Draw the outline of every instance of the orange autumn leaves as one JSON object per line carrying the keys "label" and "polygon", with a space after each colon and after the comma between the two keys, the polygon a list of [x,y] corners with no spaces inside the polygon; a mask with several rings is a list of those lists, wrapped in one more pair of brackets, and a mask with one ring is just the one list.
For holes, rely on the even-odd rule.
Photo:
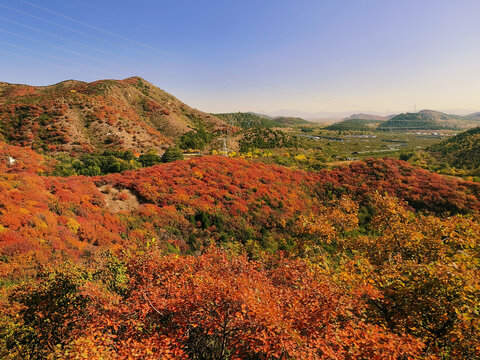
{"label": "orange autumn leaves", "polygon": [[[101,177],[42,177],[36,173],[35,158],[23,157],[19,148],[9,148],[19,160],[19,167],[4,167],[0,176],[0,269],[3,283],[12,284],[1,291],[0,357],[21,358],[90,358],[94,359],[205,358],[273,359],[446,358],[459,359],[479,357],[479,248],[480,230],[478,185],[440,177],[396,160],[371,160],[332,170],[311,173],[239,160],[209,157]],[[138,199],[138,207],[130,211],[110,211],[101,186],[127,190]]]}
{"label": "orange autumn leaves", "polygon": [[212,249],[198,257],[160,256],[153,254],[131,260],[128,264],[129,283],[122,296],[101,293],[96,286],[84,285],[83,295],[88,297],[89,304],[76,320],[75,329],[65,338],[66,344],[58,355],[71,358],[98,356],[99,352],[110,359],[156,359],[160,358],[183,359],[191,358],[228,359],[266,358],[325,359],[362,358],[381,359],[415,356],[421,353],[422,344],[409,335],[392,333],[380,326],[370,323],[367,318],[365,294],[372,293],[371,289],[360,287],[347,293],[328,276],[314,269],[304,261],[277,257],[268,257],[260,261],[250,261],[244,256],[237,256],[218,250]]}
{"label": "orange autumn leaves", "polygon": [[369,236],[341,239],[341,247],[354,255],[352,265],[356,262],[357,266],[348,266],[350,272],[358,281],[371,283],[383,295],[377,299],[371,298],[370,319],[395,332],[406,333],[424,341],[424,356],[458,359],[479,358],[480,349],[477,345],[480,339],[480,318],[478,312],[480,304],[480,220],[478,216],[454,216],[442,219],[431,215],[418,215],[406,210],[401,201],[387,196],[375,196],[374,201],[375,213],[370,224],[372,232]]}

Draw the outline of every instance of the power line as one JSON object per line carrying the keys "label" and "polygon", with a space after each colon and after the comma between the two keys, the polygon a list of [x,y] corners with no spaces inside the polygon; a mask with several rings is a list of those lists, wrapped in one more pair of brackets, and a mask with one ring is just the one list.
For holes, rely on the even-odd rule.
{"label": "power line", "polygon": [[149,45],[129,38],[112,32],[79,20],[44,7],[30,2],[25,0],[16,0],[21,2],[50,13],[59,17],[63,18],[81,25],[103,33],[131,43],[151,50],[154,50],[167,55],[173,55],[173,54],[166,52],[155,47]]}
{"label": "power line", "polygon": [[121,47],[126,49],[140,53],[145,53],[134,48],[122,45],[88,33],[76,29],[53,21],[31,14],[22,10],[16,9],[5,5],[0,3],[0,7],[6,8],[10,10],[21,14],[27,16],[31,17],[50,24],[71,31],[91,38],[95,40]]}
{"label": "power line", "polygon": [[29,51],[36,54],[54,59],[69,63],[78,66],[95,70],[99,70],[98,69],[72,61],[67,59],[63,59],[63,58],[48,54],[34,50],[26,48],[22,46],[1,40],[0,39],[0,43],[23,50]]}
{"label": "power line", "polygon": [[[25,0],[17,0],[23,3],[67,20],[119,39],[126,42],[148,49],[153,50],[172,55],[152,46],[137,41],[82,21]],[[354,105],[347,105],[334,99],[323,98],[309,95],[266,83],[259,87],[258,84],[253,85],[257,88],[262,88],[266,89],[270,92],[278,93],[317,104],[317,102],[350,107],[357,107]],[[131,47],[104,39],[59,23],[52,21],[30,13],[1,4],[0,6],[10,10],[45,22],[55,26],[60,27],[93,39],[112,44],[131,50]],[[119,57],[119,56],[94,47],[41,30],[33,27],[0,17],[0,18],[10,22],[54,37],[66,41],[90,48],[91,49]],[[278,106],[279,102],[276,97],[272,98],[268,98],[264,96],[258,96],[256,97],[277,104]],[[86,55],[76,53],[74,54],[81,56],[94,59],[97,61],[108,62]],[[63,60],[64,61],[89,68],[91,67],[67,60]],[[44,44],[61,49],[61,47],[43,42]],[[39,40],[28,39],[32,41],[43,43]],[[82,2],[75,0],[76,4],[82,4]],[[63,50],[72,53],[74,53],[68,50]],[[56,57],[56,59],[62,60],[61,58]],[[297,107],[298,103],[292,106]],[[17,34],[13,36],[23,36]],[[42,55],[51,57],[51,56],[44,54]],[[282,100],[281,103],[287,103]]]}
{"label": "power line", "polygon": [[[268,102],[271,104],[277,105],[278,107],[279,100],[275,97],[268,97],[268,95],[262,94],[264,95],[255,94],[255,99],[260,99],[264,102]],[[235,83],[227,81],[220,85],[220,86],[225,89],[229,89],[237,87]],[[287,100],[282,99],[281,101],[282,105],[292,106],[294,107],[298,105],[294,103]],[[254,87],[257,89],[261,89],[260,87],[256,86]],[[270,93],[272,93],[271,90]]]}
{"label": "power line", "polygon": [[[257,89],[265,89],[271,92],[289,96],[291,98],[295,98],[307,101],[314,104],[323,103],[333,105],[358,109],[360,106],[354,104],[350,104],[334,99],[310,95],[289,89],[264,82],[258,81],[260,82],[253,83],[245,81],[233,80],[227,81],[231,85],[236,86],[237,84],[241,84],[256,88]],[[282,104],[286,102],[282,100]],[[278,101],[274,101],[278,104]]]}
{"label": "power line", "polygon": [[[98,48],[90,46],[90,45],[73,40],[63,37],[53,33],[36,28],[28,25],[5,18],[0,16],[0,19],[25,28],[39,33],[42,33],[73,44],[82,46],[86,48],[100,52],[110,56],[126,59],[126,57],[118,55],[108,51]],[[0,4],[1,7],[3,5],[1,4]]]}
{"label": "power line", "polygon": [[1,32],[21,38],[25,39],[26,40],[34,42],[64,51],[77,56],[81,56],[89,59],[105,63],[106,65],[121,66],[118,64],[112,63],[99,58],[92,57],[84,54],[69,50],[59,46],[46,42],[40,40],[34,39],[12,32],[5,30],[0,28],[0,32]]}
{"label": "power line", "polygon": [[[143,22],[135,21],[132,17],[128,17],[121,16],[111,11],[107,11],[101,8],[97,7],[85,2],[77,0],[70,0],[70,2],[73,2],[81,6],[90,8],[97,12],[105,14],[110,17],[119,20],[124,24],[128,22],[128,23],[136,25],[141,27],[145,29],[154,29],[153,27],[148,25]],[[176,42],[187,42],[192,45],[195,45],[201,48],[205,46],[205,43],[199,42],[201,41],[196,41],[182,37],[176,36],[178,35],[170,31],[166,37],[163,33],[161,38],[172,40]],[[171,54],[174,56],[181,57],[177,54]]]}

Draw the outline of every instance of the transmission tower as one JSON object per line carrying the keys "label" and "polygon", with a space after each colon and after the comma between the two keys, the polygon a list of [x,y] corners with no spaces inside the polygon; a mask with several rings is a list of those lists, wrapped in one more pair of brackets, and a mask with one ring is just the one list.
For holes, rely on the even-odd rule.
{"label": "transmission tower", "polygon": [[224,156],[228,156],[228,147],[227,145],[228,137],[224,137],[226,138],[222,138],[223,145],[222,152]]}
{"label": "transmission tower", "polygon": [[228,156],[229,151],[228,147],[228,143],[230,136],[230,128],[233,128],[234,124],[233,119],[227,121],[226,120],[227,124],[225,132],[225,136],[219,139],[222,141],[222,148],[221,152],[224,156]]}

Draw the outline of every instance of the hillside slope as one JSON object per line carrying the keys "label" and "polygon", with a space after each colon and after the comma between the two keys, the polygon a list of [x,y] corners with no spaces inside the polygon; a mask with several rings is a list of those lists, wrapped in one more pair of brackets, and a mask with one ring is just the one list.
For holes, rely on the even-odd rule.
{"label": "hillside slope", "polygon": [[283,248],[295,245],[291,234],[296,234],[295,225],[300,214],[315,214],[320,203],[331,204],[334,198],[347,194],[362,205],[367,204],[375,193],[388,193],[405,201],[413,209],[438,213],[466,213],[480,210],[480,185],[446,178],[400,161],[391,159],[360,162],[336,169],[312,173],[238,159],[210,156],[100,177],[71,176],[67,177],[39,176],[44,170],[43,158],[29,150],[2,144],[3,154],[13,154],[18,161],[11,167],[4,159],[0,163],[0,255],[5,261],[0,263],[0,278],[16,262],[19,271],[25,271],[32,256],[40,256],[39,261],[45,261],[60,252],[75,257],[107,247],[141,245],[155,237],[166,246],[168,242],[183,251],[198,251],[213,241],[231,241],[245,244],[254,239],[261,242],[254,246],[269,248]]}
{"label": "hillside slope", "polygon": [[427,150],[438,160],[447,163],[451,166],[458,168],[473,169],[480,168],[480,126],[461,133],[440,143],[430,146]]}
{"label": "hillside slope", "polygon": [[[328,347],[331,358],[368,359],[478,358],[480,289],[478,259],[480,236],[480,185],[439,176],[395,159],[369,160],[330,170],[307,172],[240,159],[210,156],[98,177],[75,176],[69,177],[40,176],[44,169],[43,157],[29,149],[0,143],[0,291],[0,359],[67,359],[71,358],[110,359],[205,359],[218,349],[228,349],[214,358],[271,358],[272,350],[292,359],[320,359]],[[435,340],[437,344],[429,354],[423,351]],[[439,336],[430,329],[446,328]],[[13,165],[5,159],[8,155],[17,159]]]}
{"label": "hillside slope", "polygon": [[108,149],[127,150],[141,153],[151,149],[161,152],[172,144],[174,140],[183,134],[199,127],[215,132],[224,125],[223,121],[212,115],[201,112],[188,106],[169,94],[138,77],[133,77],[123,80],[104,80],[88,83],[70,80],[49,86],[38,87],[0,83],[0,137],[9,144],[29,147],[38,151],[90,152]]}
{"label": "hillside slope", "polygon": [[480,120],[480,112],[477,112],[470,114],[466,116],[468,118]]}

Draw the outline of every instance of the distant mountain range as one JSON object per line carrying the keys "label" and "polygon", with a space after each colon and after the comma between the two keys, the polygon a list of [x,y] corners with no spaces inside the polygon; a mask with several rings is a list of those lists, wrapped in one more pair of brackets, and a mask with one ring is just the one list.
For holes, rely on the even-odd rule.
{"label": "distant mountain range", "polygon": [[[376,119],[380,120],[385,119],[387,120],[399,114],[398,112],[392,114],[386,115],[376,112],[364,112],[364,111],[355,113],[343,111],[339,112],[308,112],[293,110],[278,110],[280,111],[270,112],[267,114],[272,117],[280,116],[297,117],[313,122],[331,123],[338,122],[344,119],[358,118],[365,119]],[[436,111],[441,113],[448,114],[454,117],[458,116],[462,118],[472,119],[480,117],[480,112],[474,112],[469,114],[465,110],[459,109],[454,109],[449,111],[448,110]],[[432,110],[424,110],[428,112]]]}
{"label": "distant mountain range", "polygon": [[307,120],[311,122],[334,122],[344,118],[351,115],[351,112],[308,112],[292,110],[281,110],[277,111],[268,113],[268,116],[272,117],[299,117],[303,119]]}
{"label": "distant mountain range", "polygon": [[325,129],[334,130],[371,130],[372,127],[381,130],[395,130],[399,131],[408,130],[429,130],[452,129],[468,129],[480,125],[480,113],[476,113],[464,116],[443,113],[438,111],[428,110],[423,110],[417,113],[404,113],[396,115],[382,116],[371,114],[360,113],[351,115],[345,118],[341,121],[327,127]]}
{"label": "distant mountain range", "polygon": [[480,112],[475,112],[477,113],[473,113],[466,116],[466,117],[474,119],[474,118],[476,119],[480,119]]}
{"label": "distant mountain range", "polygon": [[365,120],[385,121],[395,116],[395,115],[384,116],[372,114],[358,113],[357,114],[353,114],[348,117],[344,118],[344,120],[360,119]]}
{"label": "distant mountain range", "polygon": [[463,116],[448,114],[431,110],[423,110],[417,113],[406,113],[397,115],[379,125],[378,130],[428,130],[451,129],[468,129],[479,125],[480,117],[477,118],[471,115]]}

